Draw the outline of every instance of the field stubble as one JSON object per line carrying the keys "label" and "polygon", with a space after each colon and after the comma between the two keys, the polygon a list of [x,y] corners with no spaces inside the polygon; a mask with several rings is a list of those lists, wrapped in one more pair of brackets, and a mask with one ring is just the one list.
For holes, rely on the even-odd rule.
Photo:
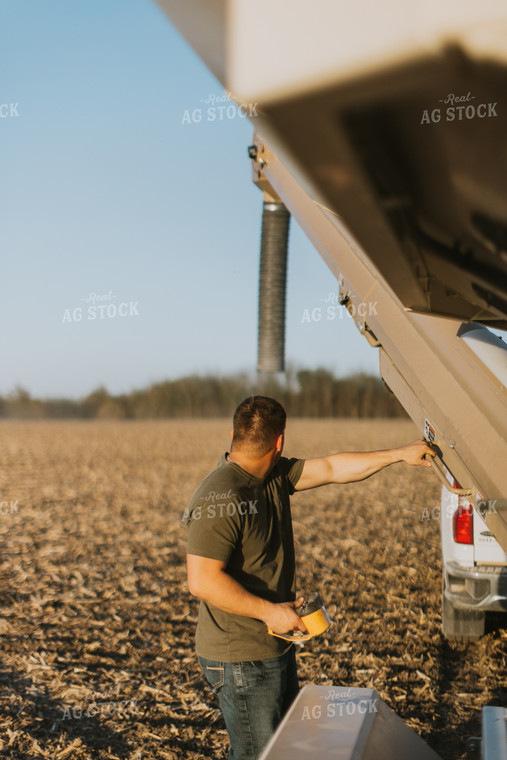
{"label": "field stubble", "polygon": [[[0,502],[15,505],[0,515],[1,555],[0,756],[8,758],[97,758],[222,760],[227,754],[227,738],[217,701],[203,681],[192,649],[198,602],[188,595],[185,576],[185,529],[180,517],[193,491],[229,445],[229,420],[143,422],[5,422],[0,425]],[[292,501],[300,591],[319,590],[334,622],[328,632],[299,650],[300,683],[376,688],[382,698],[446,760],[464,758],[466,737],[480,733],[480,708],[486,704],[507,705],[505,682],[507,670],[505,619],[497,615],[483,640],[469,646],[447,643],[440,634],[441,561],[438,520],[421,520],[423,510],[439,504],[439,483],[429,470],[397,464],[363,482],[296,493]],[[410,421],[292,420],[288,426],[285,454],[309,458],[337,451],[386,448],[413,441],[418,435]]]}

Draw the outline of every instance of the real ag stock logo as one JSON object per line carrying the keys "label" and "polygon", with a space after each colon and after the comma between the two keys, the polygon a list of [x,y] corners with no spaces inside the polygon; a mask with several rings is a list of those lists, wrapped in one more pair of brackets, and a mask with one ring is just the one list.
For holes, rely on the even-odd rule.
{"label": "real ag stock logo", "polygon": [[195,124],[205,121],[209,122],[231,120],[235,118],[254,118],[258,116],[257,108],[258,103],[238,103],[233,102],[230,91],[226,91],[224,95],[218,95],[211,93],[205,98],[199,101],[208,107],[206,108],[199,107],[192,109],[186,109],[183,114],[181,124]]}
{"label": "real ag stock logo", "polygon": [[330,292],[325,299],[318,299],[322,302],[329,304],[325,307],[317,306],[311,309],[304,309],[301,319],[301,323],[319,322],[324,319],[328,321],[333,321],[334,319],[353,318],[357,317],[364,319],[368,316],[378,316],[377,305],[378,301],[372,302],[362,302],[357,305],[351,303],[348,308],[341,302],[338,293]]}
{"label": "real ag stock logo", "polygon": [[139,316],[138,306],[139,302],[127,301],[117,304],[112,302],[118,297],[111,290],[107,293],[100,294],[92,291],[86,298],[79,299],[89,306],[85,308],[78,306],[73,309],[65,308],[62,323],[82,322],[84,318],[89,321],[111,319],[118,317],[124,318],[126,317]]}
{"label": "real ag stock logo", "polygon": [[201,496],[192,508],[187,507],[184,512],[181,520],[188,523],[191,520],[198,520],[205,515],[209,519],[217,517],[221,518],[225,516],[231,517],[237,514],[243,515],[250,514],[258,514],[258,510],[257,506],[258,500],[243,500],[230,490],[225,493],[219,493],[215,491],[209,491],[206,496]]}
{"label": "real ag stock logo", "polygon": [[498,117],[496,109],[498,102],[481,103],[475,104],[470,101],[476,100],[476,96],[472,95],[470,91],[466,94],[457,95],[453,93],[449,93],[445,98],[439,100],[446,108],[437,107],[433,109],[425,109],[422,114],[420,125],[424,124],[439,123],[443,121],[449,122],[471,120],[477,118],[481,119]]}

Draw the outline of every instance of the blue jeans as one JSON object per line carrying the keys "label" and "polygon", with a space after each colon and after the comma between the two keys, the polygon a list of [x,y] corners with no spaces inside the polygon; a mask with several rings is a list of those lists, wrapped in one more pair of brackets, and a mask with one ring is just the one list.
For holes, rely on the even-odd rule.
{"label": "blue jeans", "polygon": [[199,657],[199,663],[214,692],[218,695],[230,742],[229,760],[256,760],[299,691],[294,649],[293,645],[289,651],[280,657],[257,661],[233,663],[214,661]]}

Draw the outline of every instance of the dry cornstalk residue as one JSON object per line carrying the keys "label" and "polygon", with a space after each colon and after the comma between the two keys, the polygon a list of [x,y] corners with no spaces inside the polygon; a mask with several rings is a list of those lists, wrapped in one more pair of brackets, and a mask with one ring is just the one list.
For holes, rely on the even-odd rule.
{"label": "dry cornstalk residue", "polygon": [[[198,603],[188,595],[185,577],[185,529],[180,517],[199,480],[213,467],[229,441],[229,420],[136,422],[3,422],[0,426],[1,571],[0,605],[0,757],[16,758],[172,760],[221,760],[227,756],[227,737],[216,699],[203,682],[192,648]],[[420,519],[439,502],[439,485],[430,471],[398,464],[359,484],[327,487],[294,495],[293,502],[299,588],[304,592],[319,590],[335,623],[325,635],[299,650],[300,683],[376,688],[382,698],[446,760],[465,757],[465,738],[480,733],[480,708],[486,704],[506,705],[506,619],[501,614],[490,618],[487,636],[473,645],[448,644],[440,634],[441,561],[438,521]],[[289,423],[285,454],[292,456],[316,456],[337,451],[392,447],[416,439],[417,433],[409,421],[295,420]]]}

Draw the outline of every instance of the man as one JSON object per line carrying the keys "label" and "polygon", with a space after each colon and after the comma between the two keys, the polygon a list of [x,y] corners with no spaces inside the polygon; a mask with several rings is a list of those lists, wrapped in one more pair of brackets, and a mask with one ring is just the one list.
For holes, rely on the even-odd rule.
{"label": "man", "polygon": [[187,567],[189,591],[201,600],[196,638],[196,649],[203,672],[219,699],[230,741],[230,760],[256,760],[299,690],[293,644],[269,634],[267,629],[280,634],[306,628],[296,612],[303,600],[295,598],[295,560],[289,496],[294,492],[332,483],[346,483],[363,480],[392,463],[403,461],[411,465],[431,466],[424,456],[435,456],[434,450],[423,440],[394,450],[338,454],[306,460],[282,458],[286,417],[284,408],[275,399],[254,395],[242,401],[234,414],[231,451],[222,456],[217,467],[202,482],[192,497],[186,512],[188,526]]}

